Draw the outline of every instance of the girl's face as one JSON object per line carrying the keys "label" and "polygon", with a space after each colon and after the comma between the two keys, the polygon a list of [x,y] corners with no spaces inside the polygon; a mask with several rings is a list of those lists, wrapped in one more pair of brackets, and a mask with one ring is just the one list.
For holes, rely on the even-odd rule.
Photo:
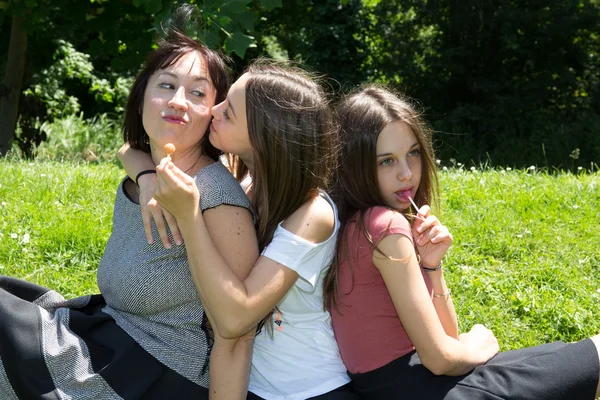
{"label": "girl's face", "polygon": [[385,205],[400,211],[403,211],[410,207],[409,197],[414,198],[420,183],[422,171],[422,165],[421,148],[412,130],[406,122],[396,121],[386,125],[379,135],[376,146],[378,182],[381,196],[384,200]]}
{"label": "girl's face", "polygon": [[246,98],[245,94],[246,86],[249,77],[248,74],[244,74],[233,84],[229,90],[227,97],[222,103],[215,105],[212,109],[213,121],[210,127],[210,141],[213,146],[227,153],[231,153],[240,156],[246,164],[251,163],[252,155],[252,148],[249,137],[246,113]]}
{"label": "girl's face", "polygon": [[176,153],[185,154],[188,150],[196,147],[206,132],[212,117],[210,111],[215,101],[216,92],[209,75],[204,58],[198,52],[191,52],[181,57],[176,63],[164,69],[157,70],[149,79],[145,91],[142,112],[143,125],[149,137],[152,153],[160,157],[164,156],[163,146],[167,143],[173,143],[176,148]]}

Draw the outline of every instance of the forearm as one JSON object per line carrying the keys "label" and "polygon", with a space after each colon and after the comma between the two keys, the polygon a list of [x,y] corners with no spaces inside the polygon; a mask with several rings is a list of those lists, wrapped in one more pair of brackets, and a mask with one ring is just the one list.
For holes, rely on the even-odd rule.
{"label": "forearm", "polygon": [[225,339],[221,337],[215,331],[215,341],[210,358],[210,391],[209,398],[212,400],[218,400],[222,399],[227,400],[246,399],[254,340],[254,329],[237,339]]}
{"label": "forearm", "polygon": [[423,365],[429,370],[436,375],[458,376],[463,375],[471,371],[477,366],[484,364],[493,356],[484,348],[467,340],[459,339],[455,339],[447,336],[441,340],[436,342],[434,346],[429,346],[425,349],[416,349]]}
{"label": "forearm", "polygon": [[132,149],[126,142],[119,150],[117,155],[126,173],[131,179],[135,179],[138,173],[145,170],[154,170],[156,166],[149,153],[146,153],[140,150]]}
{"label": "forearm", "polygon": [[434,295],[433,300],[433,304],[439,319],[447,335],[457,340],[459,336],[457,318],[451,295],[445,281],[442,268],[440,270],[432,272],[426,272],[431,280]]}
{"label": "forearm", "polygon": [[268,310],[261,314],[251,303],[247,289],[243,281],[238,278],[217,249],[208,231],[200,210],[194,218],[183,221],[177,221],[186,243],[194,243],[186,247],[191,274],[200,297],[206,309],[210,310],[215,325],[223,337],[230,338],[237,337],[251,329],[262,317]]}

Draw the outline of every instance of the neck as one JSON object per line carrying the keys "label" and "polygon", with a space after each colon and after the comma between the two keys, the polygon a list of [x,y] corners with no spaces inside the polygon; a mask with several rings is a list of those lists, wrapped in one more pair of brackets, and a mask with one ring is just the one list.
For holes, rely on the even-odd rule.
{"label": "neck", "polygon": [[246,157],[240,156],[240,158],[244,163],[247,167],[249,171],[250,176],[253,176],[254,170],[254,165],[252,157]]}
{"label": "neck", "polygon": [[[212,162],[209,157],[203,154],[200,148],[194,148],[184,153],[176,152],[171,155],[171,162],[181,170],[191,176],[193,176],[202,168]],[[159,150],[152,147],[152,159],[156,165],[160,164],[162,159],[168,155],[161,149]]]}

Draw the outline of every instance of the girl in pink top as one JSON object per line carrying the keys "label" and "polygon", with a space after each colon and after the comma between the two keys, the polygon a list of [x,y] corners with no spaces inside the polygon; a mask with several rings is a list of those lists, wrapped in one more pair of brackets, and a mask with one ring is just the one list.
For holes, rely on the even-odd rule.
{"label": "girl in pink top", "polygon": [[335,191],[341,224],[336,258],[325,279],[324,296],[325,305],[331,312],[335,336],[355,390],[365,399],[550,399],[592,399],[600,394],[598,387],[600,336],[570,344],[559,342],[501,353],[495,335],[483,325],[476,325],[468,332],[460,334],[450,290],[445,284],[442,260],[453,239],[447,228],[432,214],[429,205],[437,199],[437,181],[430,130],[408,101],[384,88],[367,86],[347,97],[337,109],[343,145],[339,157],[340,164]]}

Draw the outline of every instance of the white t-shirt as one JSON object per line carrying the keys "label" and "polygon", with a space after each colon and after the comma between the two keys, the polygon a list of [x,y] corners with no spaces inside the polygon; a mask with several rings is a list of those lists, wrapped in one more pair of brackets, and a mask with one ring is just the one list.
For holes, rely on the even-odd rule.
{"label": "white t-shirt", "polygon": [[250,377],[249,391],[266,399],[301,400],[326,393],[346,384],[350,381],[340,355],[332,328],[330,314],[323,309],[322,281],[333,258],[339,226],[336,206],[325,192],[320,193],[331,205],[335,215],[335,228],[331,236],[323,242],[315,244],[291,233],[278,225],[272,241],[261,254],[297,272],[299,276],[294,285],[277,305],[279,312],[273,314],[273,337],[264,328],[255,340]]}

